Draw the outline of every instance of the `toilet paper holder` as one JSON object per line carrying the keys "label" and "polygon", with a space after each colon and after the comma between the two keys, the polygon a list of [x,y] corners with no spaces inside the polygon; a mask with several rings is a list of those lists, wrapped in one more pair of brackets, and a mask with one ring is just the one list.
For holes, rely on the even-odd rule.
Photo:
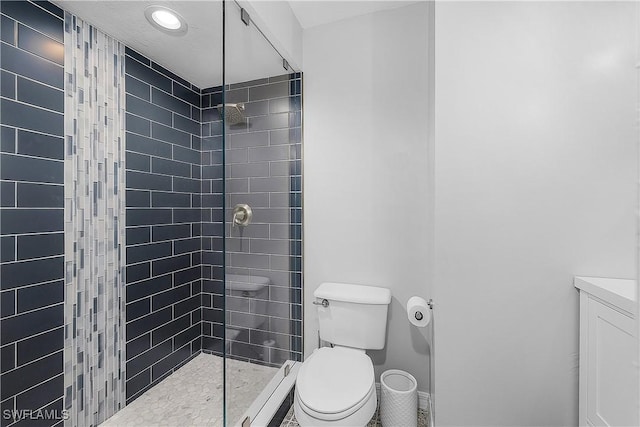
{"label": "toilet paper holder", "polygon": [[432,299],[426,300],[424,298],[417,296],[412,296],[407,300],[406,306],[407,318],[412,325],[419,328],[425,327],[430,324],[433,317],[432,313],[434,304]]}
{"label": "toilet paper holder", "polygon": [[[424,317],[423,313],[421,311],[417,311],[414,315],[415,319],[419,321],[423,319]],[[429,299],[427,302],[429,309],[433,310],[433,299]]]}

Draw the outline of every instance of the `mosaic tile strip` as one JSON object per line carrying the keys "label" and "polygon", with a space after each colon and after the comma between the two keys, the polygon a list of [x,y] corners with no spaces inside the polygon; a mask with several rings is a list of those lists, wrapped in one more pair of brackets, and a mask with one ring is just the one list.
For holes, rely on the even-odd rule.
{"label": "mosaic tile strip", "polygon": [[96,426],[124,406],[124,293],[125,189],[124,162],[125,155],[124,138],[125,100],[124,85],[124,45],[70,14],[65,12],[65,274],[65,346],[64,350],[65,406],[71,417],[64,423],[68,426]]}

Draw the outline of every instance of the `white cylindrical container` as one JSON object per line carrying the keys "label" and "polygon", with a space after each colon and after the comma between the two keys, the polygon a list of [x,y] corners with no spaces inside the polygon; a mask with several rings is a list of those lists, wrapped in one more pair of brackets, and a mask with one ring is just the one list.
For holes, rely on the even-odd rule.
{"label": "white cylindrical container", "polygon": [[410,374],[401,370],[387,370],[381,374],[380,418],[383,427],[395,427],[399,426],[408,427],[417,427],[417,422],[418,398],[417,393],[417,380]]}

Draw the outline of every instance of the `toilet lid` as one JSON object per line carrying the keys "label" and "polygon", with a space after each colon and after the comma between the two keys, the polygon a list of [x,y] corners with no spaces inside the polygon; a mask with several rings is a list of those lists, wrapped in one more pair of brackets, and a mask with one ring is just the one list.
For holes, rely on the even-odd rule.
{"label": "toilet lid", "polygon": [[371,360],[365,353],[349,349],[324,347],[315,351],[302,365],[297,376],[296,386],[299,398],[309,408],[319,413],[332,414],[343,412],[353,407],[366,398],[374,382],[374,372]]}

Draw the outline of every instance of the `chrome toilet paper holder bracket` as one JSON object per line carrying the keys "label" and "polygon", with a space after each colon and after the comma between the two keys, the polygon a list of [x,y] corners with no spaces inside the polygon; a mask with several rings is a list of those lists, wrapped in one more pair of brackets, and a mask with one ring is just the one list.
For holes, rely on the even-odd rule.
{"label": "chrome toilet paper holder bracket", "polygon": [[[423,313],[420,311],[416,311],[414,315],[414,318],[419,321],[421,321],[424,317]],[[427,307],[428,305],[429,309],[433,310],[433,299],[429,299],[427,302]]]}

